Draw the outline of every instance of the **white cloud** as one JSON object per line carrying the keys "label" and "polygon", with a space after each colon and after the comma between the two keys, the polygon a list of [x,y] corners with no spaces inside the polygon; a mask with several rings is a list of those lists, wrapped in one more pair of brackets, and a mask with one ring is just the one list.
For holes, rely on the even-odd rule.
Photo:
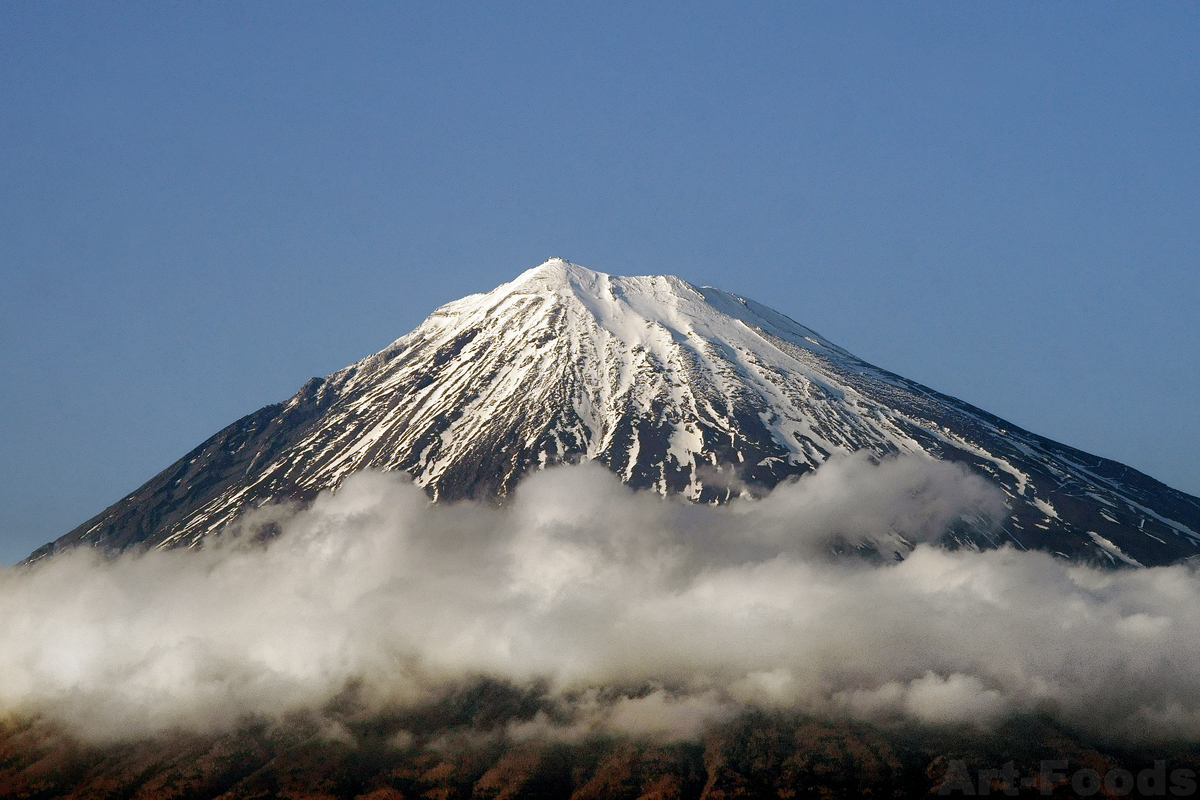
{"label": "white cloud", "polygon": [[[528,478],[509,507],[433,504],[396,474],[359,473],[300,513],[281,514],[282,535],[265,547],[230,537],[202,552],[155,552],[103,562],[88,550],[71,551],[29,568],[0,571],[0,713],[44,714],[93,739],[138,735],[180,726],[214,731],[244,717],[319,708],[354,681],[367,710],[422,701],[456,681],[486,675],[515,683],[545,680],[564,713],[517,725],[521,737],[554,731],[563,739],[598,730],[687,737],[744,703],[877,719],[986,723],[1014,710],[1052,709],[1071,723],[1127,733],[1200,734],[1200,589],[1200,580],[1185,566],[1102,573],[1036,553],[948,551],[929,544],[959,515],[999,516],[999,495],[961,468],[914,456],[873,464],[862,458],[834,459],[806,479],[779,487],[766,498],[721,508],[689,506],[630,491],[595,464],[558,468]],[[830,556],[836,542],[903,548],[901,540],[919,543],[900,563]]]}

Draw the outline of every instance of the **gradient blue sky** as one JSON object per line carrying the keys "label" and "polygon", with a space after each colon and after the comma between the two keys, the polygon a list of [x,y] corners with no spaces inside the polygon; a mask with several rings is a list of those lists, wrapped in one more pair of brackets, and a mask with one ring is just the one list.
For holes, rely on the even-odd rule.
{"label": "gradient blue sky", "polygon": [[1200,3],[1014,3],[102,3],[0,3],[0,563],[11,563],[117,500],[227,423],[379,348],[411,329],[439,303],[495,286],[554,254],[614,274],[671,273],[761,300],[871,361],[1073,446],[1123,461],[1183,490],[1200,495],[1200,333]]}

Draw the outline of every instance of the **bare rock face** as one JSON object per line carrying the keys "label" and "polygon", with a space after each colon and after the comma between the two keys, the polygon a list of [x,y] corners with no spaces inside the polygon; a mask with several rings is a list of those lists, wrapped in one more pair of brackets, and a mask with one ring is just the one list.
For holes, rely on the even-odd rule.
{"label": "bare rock face", "polygon": [[754,495],[815,468],[834,454],[866,451],[877,459],[904,452],[959,462],[992,481],[1008,497],[1009,513],[997,529],[965,524],[945,535],[960,546],[987,547],[1008,543],[1090,562],[1155,565],[1175,562],[1200,553],[1200,501],[1123,465],[1055,443],[950,397],[868,364],[785,316],[750,300],[668,276],[612,277],[554,258],[486,294],[472,295],[439,308],[417,328],[383,350],[323,379],[313,378],[285,403],[268,406],[227,427],[115,505],[29,557],[34,561],[62,548],[87,544],[117,553],[128,548],[194,547],[252,507],[283,500],[307,501],[364,468],[405,471],[435,499],[503,499],[525,473],[550,465],[587,459],[604,464],[631,486],[706,504]]}

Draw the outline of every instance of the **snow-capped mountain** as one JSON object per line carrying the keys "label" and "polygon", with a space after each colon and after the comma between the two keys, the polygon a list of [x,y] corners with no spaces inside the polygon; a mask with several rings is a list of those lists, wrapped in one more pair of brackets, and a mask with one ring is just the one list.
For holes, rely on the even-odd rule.
{"label": "snow-capped mountain", "polygon": [[268,406],[227,427],[121,501],[33,556],[84,543],[105,548],[193,546],[252,507],[283,498],[306,500],[364,467],[405,471],[436,499],[502,498],[527,471],[565,461],[594,459],[635,487],[709,503],[763,490],[816,467],[833,454],[866,450],[875,456],[913,452],[963,463],[997,484],[1009,498],[1010,512],[999,533],[959,532],[962,542],[985,546],[1006,541],[1095,562],[1164,564],[1200,553],[1200,501],[1129,468],[1031,434],[979,409],[864,362],[806,327],[754,301],[668,276],[613,277],[554,258],[486,294],[472,295],[438,308],[419,327],[377,353],[323,379],[313,378],[285,403]]}

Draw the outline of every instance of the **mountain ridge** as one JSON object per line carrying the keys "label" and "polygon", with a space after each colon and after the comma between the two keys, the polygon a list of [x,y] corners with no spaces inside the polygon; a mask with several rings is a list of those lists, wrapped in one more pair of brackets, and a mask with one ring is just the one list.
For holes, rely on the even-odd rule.
{"label": "mountain ridge", "polygon": [[443,304],[410,333],[340,371],[308,381],[291,399],[252,413],[227,427],[110,508],[30,556],[33,561],[65,547],[87,544],[116,552],[132,547],[193,547],[252,507],[286,498],[305,503],[355,470],[370,468],[405,471],[436,500],[503,498],[528,471],[575,460],[599,460],[631,486],[706,504],[754,495],[816,468],[833,454],[866,450],[874,459],[910,453],[959,462],[993,481],[1008,497],[1011,512],[997,536],[980,530],[956,532],[950,543],[975,547],[1010,544],[1108,564],[1168,564],[1200,553],[1200,501],[1125,466],[1033,434],[971,405],[869,364],[786,316],[752,300],[669,276],[616,277],[552,258],[498,288]]}

